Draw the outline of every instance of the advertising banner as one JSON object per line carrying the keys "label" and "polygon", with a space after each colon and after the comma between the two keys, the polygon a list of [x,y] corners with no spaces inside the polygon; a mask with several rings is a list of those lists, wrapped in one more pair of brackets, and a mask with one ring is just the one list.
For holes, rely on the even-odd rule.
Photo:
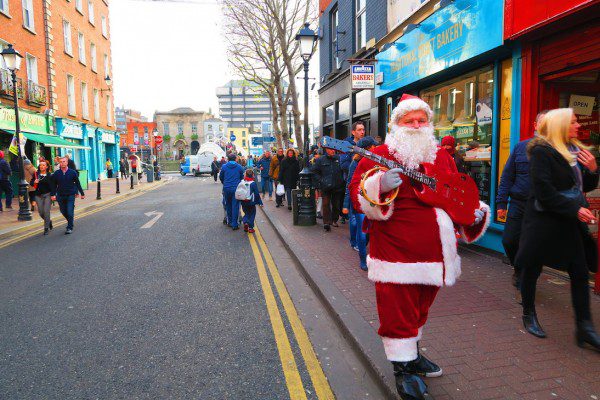
{"label": "advertising banner", "polygon": [[375,67],[372,65],[351,65],[351,84],[353,90],[370,89],[374,89],[375,85]]}

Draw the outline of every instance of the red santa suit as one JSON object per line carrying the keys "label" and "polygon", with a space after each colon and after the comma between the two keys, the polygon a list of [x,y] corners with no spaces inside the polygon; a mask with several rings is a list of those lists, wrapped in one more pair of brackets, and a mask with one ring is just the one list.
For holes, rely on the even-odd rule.
{"label": "red santa suit", "polygon": [[[432,207],[420,201],[413,190],[410,179],[404,176],[396,199],[388,206],[374,206],[360,194],[360,183],[364,173],[377,165],[372,161],[364,157],[360,162],[350,184],[350,193],[354,208],[365,214],[370,238],[370,249],[367,261],[369,279],[375,282],[378,312],[380,321],[379,334],[382,338],[387,358],[391,361],[407,362],[417,359],[417,341],[421,338],[423,326],[427,320],[428,313],[440,286],[452,286],[461,274],[460,258],[457,253],[457,232],[469,243],[475,241],[483,235],[489,224],[489,207],[482,203],[482,210],[486,211],[483,219],[479,224],[469,227],[457,226],[443,209]],[[370,176],[363,186],[369,198],[384,200],[380,188],[380,180],[384,173],[380,171]],[[456,166],[445,149],[439,149],[436,155],[434,164],[439,168],[448,171],[456,171]],[[390,151],[388,145],[381,145],[374,149],[374,153],[394,161],[398,161]]]}

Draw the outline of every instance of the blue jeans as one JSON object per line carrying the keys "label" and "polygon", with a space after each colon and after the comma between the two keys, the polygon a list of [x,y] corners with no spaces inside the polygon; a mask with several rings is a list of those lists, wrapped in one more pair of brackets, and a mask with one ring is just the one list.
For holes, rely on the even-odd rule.
{"label": "blue jeans", "polygon": [[348,216],[349,220],[350,230],[350,242],[352,247],[358,247],[361,263],[366,263],[367,249],[366,250],[367,242],[367,235],[362,231],[362,227],[365,216],[364,214],[358,213],[351,207],[350,207]]}
{"label": "blue jeans", "polygon": [[239,201],[235,197],[235,192],[236,188],[231,189],[223,189],[223,193],[225,204],[227,219],[228,224],[234,227],[239,227],[238,221],[239,213]]}
{"label": "blue jeans", "polygon": [[[6,208],[11,207],[12,202],[13,194],[12,184],[11,184],[10,180],[0,180],[0,198],[3,191],[4,192],[6,197]],[[2,210],[2,206],[0,203],[0,210]]]}
{"label": "blue jeans", "polygon": [[75,195],[69,195],[65,196],[57,195],[56,198],[59,205],[60,211],[67,221],[67,229],[73,229],[74,214],[75,200]]}
{"label": "blue jeans", "polygon": [[273,190],[272,179],[268,176],[265,177],[261,176],[261,181],[262,179],[261,186],[261,193],[264,195],[266,192],[267,187],[268,189],[269,196],[271,199]]}
{"label": "blue jeans", "polygon": [[253,229],[254,228],[254,224],[256,213],[256,205],[252,204],[247,204],[250,202],[241,202],[241,206],[244,213],[244,215],[242,221],[243,223],[248,225],[248,227]]}

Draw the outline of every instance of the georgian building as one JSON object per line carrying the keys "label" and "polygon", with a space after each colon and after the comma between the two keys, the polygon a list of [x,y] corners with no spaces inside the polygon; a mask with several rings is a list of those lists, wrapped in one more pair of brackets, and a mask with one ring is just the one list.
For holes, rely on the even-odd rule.
{"label": "georgian building", "polygon": [[158,132],[163,138],[163,148],[162,153],[166,159],[180,158],[183,156],[197,153],[201,144],[205,142],[204,122],[209,119],[213,118],[213,115],[204,111],[196,111],[188,107],[182,107],[167,111],[155,111],[153,121],[156,123]]}

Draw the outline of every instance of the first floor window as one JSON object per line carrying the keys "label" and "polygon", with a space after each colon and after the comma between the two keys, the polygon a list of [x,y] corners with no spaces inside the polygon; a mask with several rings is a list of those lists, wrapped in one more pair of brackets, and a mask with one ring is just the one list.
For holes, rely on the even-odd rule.
{"label": "first floor window", "polygon": [[0,11],[4,13],[8,14],[9,10],[9,7],[8,0],[0,0]]}
{"label": "first floor window", "polygon": [[33,4],[33,0],[22,0],[23,14],[23,25],[27,28],[31,29],[32,31],[34,28],[34,17]]}
{"label": "first floor window", "polygon": [[169,135],[169,122],[163,122],[163,131],[164,135]]}
{"label": "first floor window", "polygon": [[178,134],[183,134],[184,132],[183,126],[183,122],[178,122],[177,124]]}
{"label": "first floor window", "polygon": [[28,54],[26,56],[26,64],[28,81],[36,84],[38,83],[38,79],[37,60],[36,58]]}
{"label": "first floor window", "polygon": [[75,88],[74,77],[70,75],[67,75],[67,96],[68,114],[71,115],[75,115],[76,113],[75,96]]}

